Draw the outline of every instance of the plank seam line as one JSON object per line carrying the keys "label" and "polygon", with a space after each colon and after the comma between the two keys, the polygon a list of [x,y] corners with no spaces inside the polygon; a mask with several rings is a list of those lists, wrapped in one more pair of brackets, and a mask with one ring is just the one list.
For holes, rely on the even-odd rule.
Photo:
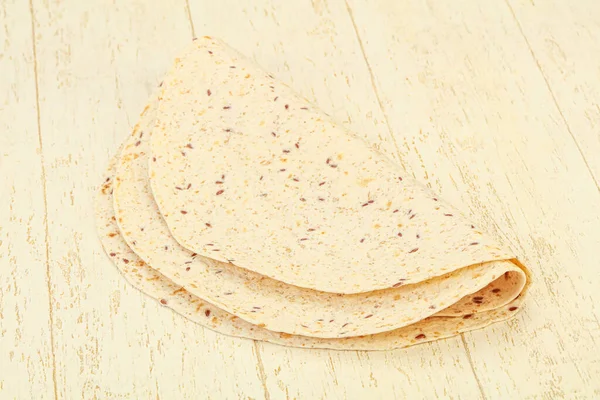
{"label": "plank seam line", "polygon": [[196,38],[196,35],[192,17],[191,12],[190,3],[189,5],[189,0],[187,0],[185,1],[186,7],[186,11],[191,30],[192,36],[194,38]]}
{"label": "plank seam line", "polygon": [[52,298],[51,272],[49,258],[49,227],[48,218],[47,187],[45,161],[43,147],[43,141],[41,133],[41,118],[39,96],[39,84],[36,41],[35,18],[33,0],[29,0],[29,7],[31,23],[32,47],[34,66],[33,70],[34,74],[37,124],[38,144],[40,151],[44,213],[45,248],[46,279],[47,283],[49,312],[49,326],[51,353],[52,375],[54,399],[58,399],[57,376],[55,348],[53,304]]}
{"label": "plank seam line", "polygon": [[388,116],[383,106],[375,81],[375,77],[367,57],[363,42],[358,31],[353,12],[347,0],[345,0],[345,5],[355,33],[363,58],[368,70],[370,78],[370,81],[380,109],[384,117],[389,136],[393,143],[396,153],[397,158],[405,171],[407,170],[404,163],[395,137],[393,134],[389,121]]}
{"label": "plank seam line", "polygon": [[[267,383],[267,377],[260,353],[260,349],[257,341],[253,341],[253,346],[257,361],[259,377],[264,394],[265,400],[270,400],[270,394],[268,390]],[[191,30],[192,38],[196,38],[196,34],[190,7],[189,0],[186,0],[186,11]]]}
{"label": "plank seam line", "polygon": [[[267,383],[267,377],[260,353],[260,349],[257,341],[253,341],[253,346],[257,361],[259,377],[264,394],[265,400],[270,400],[270,394],[268,390]],[[193,22],[189,0],[186,0],[186,11],[191,30],[192,38],[196,38],[196,34]]]}
{"label": "plank seam line", "polygon": [[270,400],[270,396],[267,385],[267,377],[260,353],[260,348],[259,350],[258,342],[254,339],[253,343],[257,361],[259,376],[264,392],[265,400]]}
{"label": "plank seam line", "polygon": [[460,335],[463,346],[466,353],[467,358],[473,374],[483,400],[487,400],[483,387],[483,386],[475,370],[472,357],[463,333],[460,334]]}
{"label": "plank seam line", "polygon": [[523,29],[521,24],[516,15],[509,1],[510,0],[504,0],[517,26],[519,31],[523,38],[534,61],[544,81],[554,103],[564,124],[576,147],[581,156],[589,174],[590,174],[599,193],[600,193],[600,185],[599,181],[594,174],[585,156],[579,143],[575,137],[567,121],[567,120],[560,107],[556,97],[546,76],[543,71],[542,67],[536,56],[534,51]]}

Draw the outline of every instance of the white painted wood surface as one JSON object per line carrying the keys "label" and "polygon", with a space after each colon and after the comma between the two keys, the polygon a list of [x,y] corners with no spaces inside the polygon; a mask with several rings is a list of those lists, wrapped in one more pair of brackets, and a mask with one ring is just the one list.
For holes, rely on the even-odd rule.
{"label": "white painted wood surface", "polygon": [[[600,398],[600,111],[600,3],[590,0],[481,1],[331,0],[273,1],[143,0],[1,0],[0,11],[0,399],[198,399],[333,399],[396,398],[513,399]],[[535,282],[524,311],[514,321],[446,340],[390,352],[345,352],[293,349],[221,336],[186,321],[129,287],[105,256],[96,237],[92,208],[94,191],[111,155],[133,126],[140,110],[178,50],[196,35],[218,35],[365,137],[512,247],[534,273]]]}

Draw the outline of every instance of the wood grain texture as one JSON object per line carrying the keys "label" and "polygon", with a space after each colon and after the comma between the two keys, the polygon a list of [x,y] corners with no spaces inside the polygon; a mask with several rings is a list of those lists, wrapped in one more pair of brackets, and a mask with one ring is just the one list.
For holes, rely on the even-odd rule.
{"label": "wood grain texture", "polygon": [[524,37],[538,68],[543,76],[564,123],[576,142],[597,182],[600,191],[600,118],[600,63],[598,58],[600,53],[600,2],[592,1],[571,2],[555,0],[542,2],[519,0],[506,1]]}
{"label": "wood grain texture", "polygon": [[33,43],[30,9],[27,2],[12,0],[0,3],[0,234],[0,399],[53,398],[53,354],[50,324],[49,294],[47,278],[47,257],[45,243],[45,208],[42,159],[38,131]]}
{"label": "wood grain texture", "polygon": [[[0,208],[0,399],[57,398],[116,399],[203,398],[226,399],[357,399],[372,398],[541,399],[600,398],[600,296],[596,249],[600,247],[599,116],[600,13],[595,2],[508,0],[504,2],[457,1],[317,0],[299,2],[176,0],[169,2],[134,0],[111,2],[104,0],[22,1],[10,0],[0,3],[0,90],[0,199],[6,207]],[[293,349],[221,336],[186,321],[130,287],[103,254],[93,223],[93,195],[110,157],[137,121],[137,116],[179,49],[197,35],[218,35],[365,138],[513,248],[534,273],[535,282],[525,309],[516,320],[447,340],[390,352],[345,352]]]}

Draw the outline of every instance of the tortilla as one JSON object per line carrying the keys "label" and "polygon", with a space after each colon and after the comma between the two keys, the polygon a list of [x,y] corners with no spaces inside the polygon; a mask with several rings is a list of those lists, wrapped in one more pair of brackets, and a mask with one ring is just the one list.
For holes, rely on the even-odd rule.
{"label": "tortilla", "polygon": [[514,255],[475,227],[456,209],[442,201],[427,188],[411,179],[396,165],[357,136],[329,119],[325,114],[264,72],[258,66],[218,40],[206,37],[198,40],[179,58],[164,80],[151,141],[150,181],[154,197],[172,235],[183,247],[202,256],[235,265],[287,284],[328,293],[353,294],[387,289],[401,285],[418,284],[480,263],[491,268],[495,261],[503,261],[507,270],[514,268],[522,286],[526,275],[513,263]]}
{"label": "tortilla", "polygon": [[473,226],[467,218],[424,186],[407,177],[399,167],[248,60],[222,42],[208,37],[197,41],[176,61],[157,94],[152,96],[139,121],[111,164],[97,198],[98,229],[105,251],[132,285],[190,320],[221,333],[297,347],[376,350],[397,348],[451,336],[515,316],[530,284],[530,274],[513,253]]}
{"label": "tortilla", "polygon": [[244,269],[197,255],[182,247],[171,235],[153,198],[148,178],[149,140],[156,111],[157,100],[153,100],[142,114],[139,124],[125,144],[119,160],[114,191],[114,209],[122,236],[139,257],[174,283],[184,288],[189,292],[247,321],[273,331],[292,334],[328,338],[349,337],[384,332],[412,324],[432,315],[466,315],[497,308],[510,302],[521,292],[524,282],[520,277],[520,270],[510,263],[496,262],[486,265],[478,264],[414,285],[401,286],[379,291],[343,296],[292,286]]}
{"label": "tortilla", "polygon": [[96,211],[97,227],[104,250],[108,256],[131,285],[187,319],[221,334],[269,342],[285,346],[347,350],[386,350],[405,347],[448,337],[470,330],[482,328],[492,323],[501,321],[514,316],[523,300],[522,295],[506,305],[495,310],[461,317],[431,317],[407,327],[379,334],[339,339],[320,339],[273,332],[244,321],[191,294],[162,275],[139,258],[128,246],[121,235],[113,210],[113,184],[117,161],[115,157],[109,165],[104,182],[100,187],[96,199]]}

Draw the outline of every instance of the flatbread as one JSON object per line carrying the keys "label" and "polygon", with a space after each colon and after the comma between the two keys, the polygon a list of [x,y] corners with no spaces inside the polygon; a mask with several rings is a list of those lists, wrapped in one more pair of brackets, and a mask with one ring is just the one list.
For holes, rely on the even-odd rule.
{"label": "flatbread", "polygon": [[451,336],[509,318],[517,313],[530,283],[530,272],[505,248],[472,225],[462,214],[419,183],[405,176],[401,169],[358,137],[329,119],[326,115],[219,40],[206,37],[195,42],[174,65],[140,117],[140,121],[112,161],[97,197],[96,212],[100,237],[107,254],[130,283],[165,306],[203,326],[225,334],[298,347],[373,350],[398,348]]}
{"label": "flatbread", "polygon": [[346,350],[386,350],[405,347],[444,338],[474,329],[478,329],[514,316],[520,308],[524,292],[510,303],[495,310],[461,317],[431,317],[407,327],[379,334],[339,339],[320,339],[273,332],[246,322],[189,293],[180,286],[173,283],[139,258],[127,245],[121,235],[113,209],[113,184],[117,158],[112,159],[96,198],[96,212],[97,227],[102,244],[107,255],[131,285],[191,321],[222,334],[274,343],[286,346]]}
{"label": "flatbread", "polygon": [[503,261],[475,265],[414,285],[402,285],[396,288],[344,296],[292,286],[239,267],[197,255],[181,246],[171,235],[154,200],[148,179],[149,141],[156,112],[156,98],[147,107],[133,133],[126,142],[120,156],[114,191],[114,206],[118,224],[123,237],[138,256],[171,281],[197,296],[246,321],[276,332],[326,338],[348,337],[385,332],[415,323],[432,315],[466,315],[497,308],[510,302],[520,293],[524,284],[521,270],[511,263]]}
{"label": "flatbread", "polygon": [[508,268],[515,268],[523,285],[526,275],[513,263],[514,255],[472,225],[459,211],[442,201],[426,187],[407,177],[398,166],[269,75],[252,62],[219,40],[206,37],[196,41],[177,61],[165,78],[151,139],[150,181],[154,197],[172,235],[183,247],[202,256],[235,265],[287,284],[329,293],[352,294],[388,289],[400,285],[418,284],[478,264],[493,268],[495,261],[505,261]]}

